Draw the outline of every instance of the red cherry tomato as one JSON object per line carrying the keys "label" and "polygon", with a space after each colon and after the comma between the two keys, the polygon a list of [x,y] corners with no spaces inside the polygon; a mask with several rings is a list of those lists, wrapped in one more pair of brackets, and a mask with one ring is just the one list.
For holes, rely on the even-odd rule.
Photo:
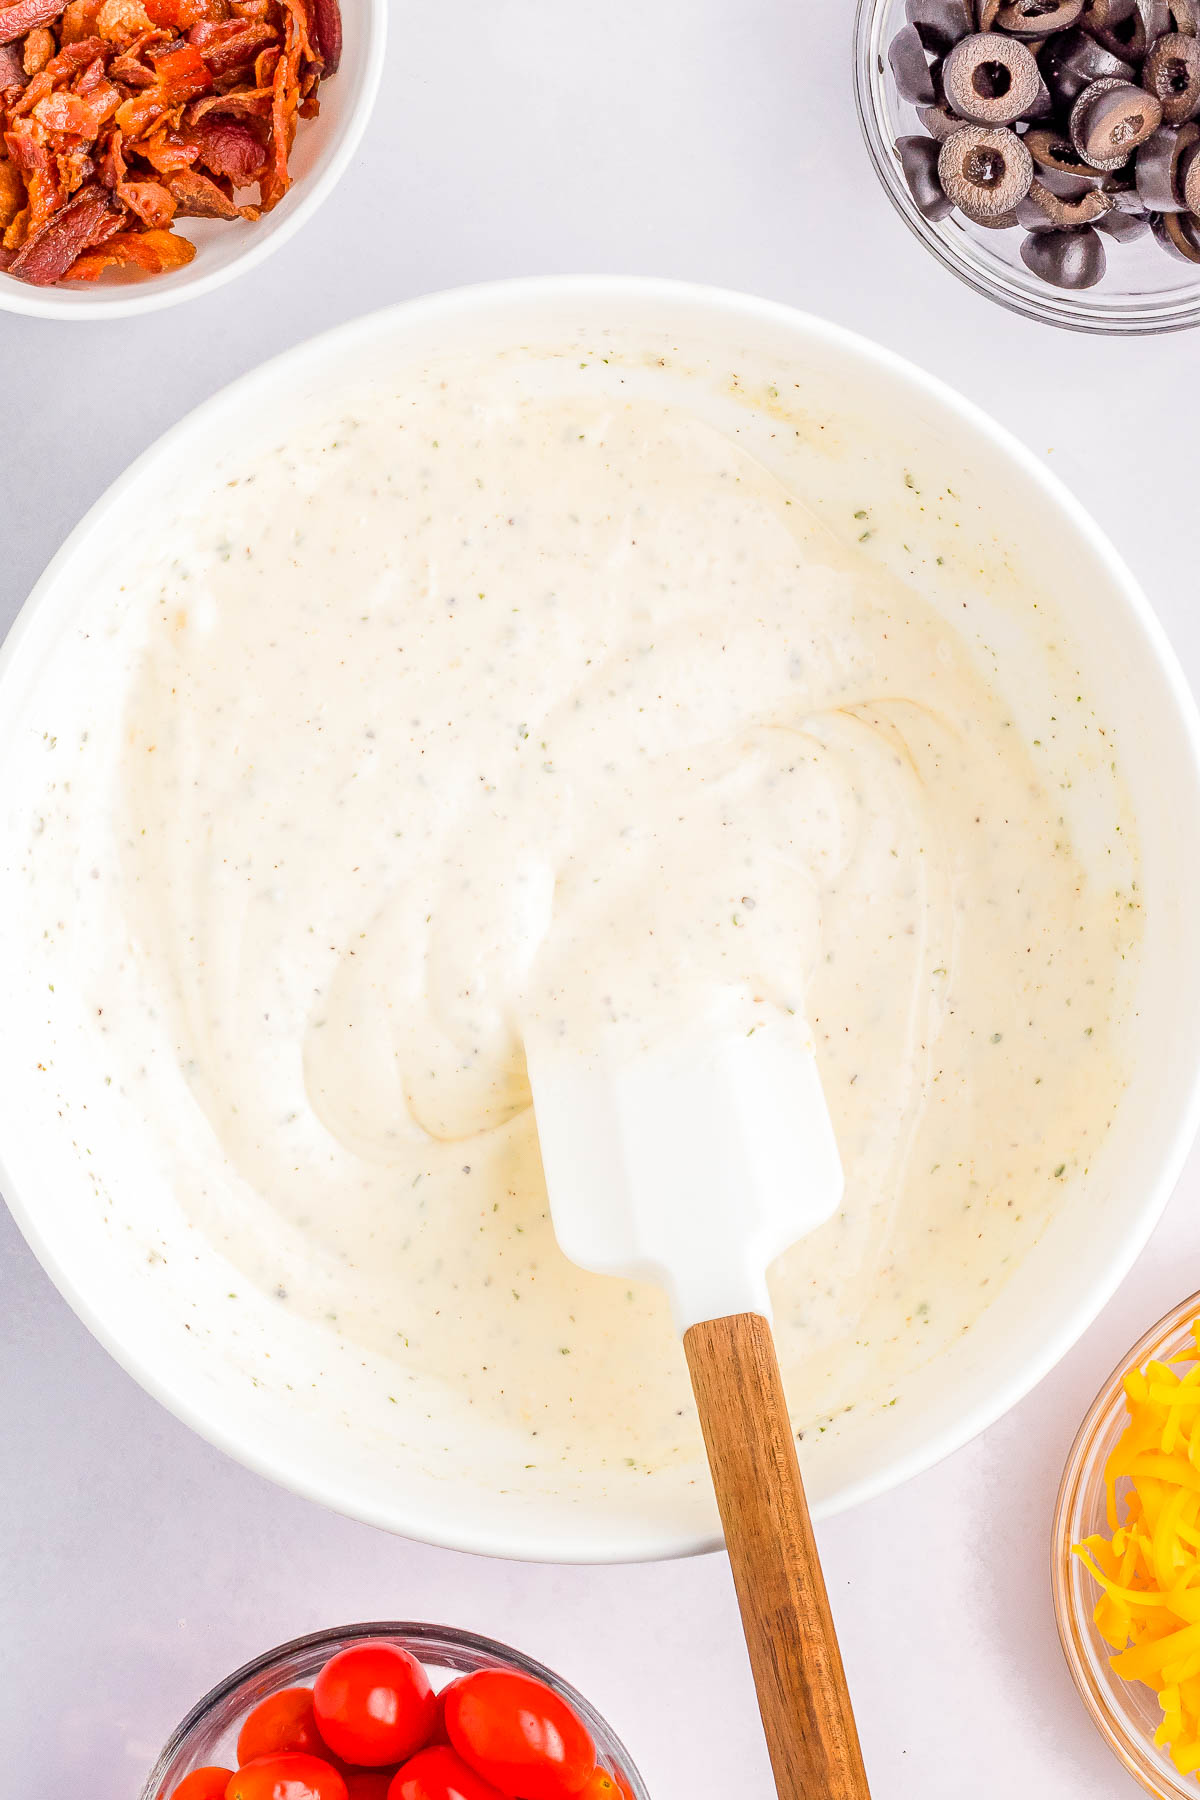
{"label": "red cherry tomato", "polygon": [[349,1800],[387,1800],[390,1784],[396,1771],[390,1767],[385,1769],[357,1770],[346,1769],[345,1776]]}
{"label": "red cherry tomato", "polygon": [[230,1769],[214,1766],[207,1766],[191,1773],[174,1789],[172,1800],[225,1800],[226,1790],[233,1773]]}
{"label": "red cherry tomato", "polygon": [[581,1800],[634,1800],[633,1792],[625,1778],[618,1773],[599,1766],[582,1792]]}
{"label": "red cherry tomato", "polygon": [[247,1764],[231,1777],[226,1790],[226,1800],[348,1800],[347,1784],[341,1773],[329,1762],[304,1753],[285,1753],[262,1758]]}
{"label": "red cherry tomato", "polygon": [[429,1742],[433,1745],[450,1746],[450,1739],[446,1719],[446,1712],[449,1696],[464,1677],[450,1683],[435,1695],[435,1712],[434,1723]]}
{"label": "red cherry tomato", "polygon": [[446,1697],[446,1720],[451,1742],[463,1759],[495,1787],[522,1800],[571,1800],[580,1795],[596,1769],[596,1750],[586,1727],[569,1706],[543,1683],[515,1672],[480,1670],[457,1682]]}
{"label": "red cherry tomato", "polygon": [[388,1791],[387,1800],[503,1800],[498,1790],[479,1776],[449,1746],[433,1746],[424,1750],[404,1765],[394,1777]]}
{"label": "red cherry tomato", "polygon": [[237,1742],[238,1765],[285,1752],[296,1752],[322,1757],[326,1755],[326,1747],[318,1731],[314,1715],[312,1690],[297,1687],[281,1690],[267,1697],[250,1712],[243,1724]]}
{"label": "red cherry tomato", "polygon": [[313,1694],[317,1728],[331,1751],[343,1761],[368,1768],[401,1763],[429,1742],[437,1707],[427,1675],[420,1663],[400,1646],[386,1642],[365,1642],[340,1651],[324,1666],[315,1683]]}

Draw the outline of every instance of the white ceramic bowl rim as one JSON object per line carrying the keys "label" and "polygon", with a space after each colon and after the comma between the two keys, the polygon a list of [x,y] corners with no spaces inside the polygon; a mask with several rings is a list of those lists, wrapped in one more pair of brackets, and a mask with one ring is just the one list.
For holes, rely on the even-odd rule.
{"label": "white ceramic bowl rim", "polygon": [[[202,403],[139,457],[89,511],[45,570],[0,650],[0,702],[40,598],[49,593],[75,545],[160,454],[202,417],[210,422],[248,407],[291,365],[299,366],[315,352],[367,343],[389,324],[449,321],[494,307],[516,312],[524,303],[645,301],[799,331],[833,351],[847,353],[928,397],[1018,466],[1041,489],[1102,560],[1152,653],[1188,751],[1193,776],[1200,779],[1200,720],[1180,665],[1149,602],[1124,562],[1077,499],[1022,443],[961,394],[906,359],[836,324],[776,302],[714,287],[654,278],[577,274],[480,284],[413,299],[337,327],[270,360]],[[129,1353],[84,1292],[63,1269],[6,1170],[0,1142],[0,1187],[23,1234],[59,1290],[94,1336],[139,1384],[198,1434],[259,1474],[334,1510],[418,1540],[470,1552],[526,1560],[601,1563],[704,1553],[721,1547],[713,1535],[666,1537],[648,1526],[643,1543],[624,1538],[617,1551],[599,1543],[582,1548],[577,1536],[543,1529],[516,1542],[481,1518],[472,1530],[446,1530],[425,1507],[410,1509],[400,1494],[387,1507],[367,1505],[331,1464],[319,1469],[298,1459],[264,1455],[253,1441],[228,1430],[220,1415],[187,1402]],[[1172,1131],[1158,1150],[1145,1198],[1123,1232],[1120,1248],[1084,1296],[1048,1324],[1043,1338],[984,1399],[964,1409],[952,1426],[927,1433],[911,1450],[884,1461],[871,1475],[845,1484],[830,1504],[813,1506],[816,1518],[859,1504],[924,1471],[967,1443],[1024,1398],[1073,1346],[1123,1282],[1160,1218],[1200,1123],[1200,1060],[1194,1060]]]}
{"label": "white ceramic bowl rim", "polygon": [[[357,48],[358,86],[346,99],[348,111],[338,124],[331,146],[311,172],[305,173],[277,212],[265,215],[246,235],[244,248],[207,271],[198,271],[194,264],[172,274],[90,292],[76,287],[36,287],[7,277],[0,281],[0,311],[61,321],[121,319],[160,310],[201,297],[254,270],[292,238],[322,206],[345,173],[361,141],[374,108],[383,75],[388,29],[388,0],[368,0],[364,10],[365,38]],[[344,57],[343,67],[349,80],[349,61]]]}

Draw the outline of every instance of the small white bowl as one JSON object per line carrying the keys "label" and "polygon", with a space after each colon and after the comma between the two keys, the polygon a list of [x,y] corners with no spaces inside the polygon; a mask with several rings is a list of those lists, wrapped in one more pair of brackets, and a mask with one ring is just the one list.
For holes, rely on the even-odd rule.
{"label": "small white bowl", "polygon": [[325,201],[345,171],[362,138],[378,93],[386,50],[388,0],[341,0],[344,23],[344,51],[337,73],[320,87],[320,116],[300,123],[290,161],[293,184],[281,202],[259,220],[230,222],[193,219],[184,221],[185,233],[197,246],[197,257],[184,269],[139,281],[39,288],[0,272],[0,310],[37,317],[71,320],[117,319],[152,312],[204,295],[258,266],[307,222]]}

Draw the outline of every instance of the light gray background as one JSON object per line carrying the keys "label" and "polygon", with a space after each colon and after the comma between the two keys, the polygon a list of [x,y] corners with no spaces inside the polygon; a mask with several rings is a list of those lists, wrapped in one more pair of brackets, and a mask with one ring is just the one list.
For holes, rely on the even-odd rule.
{"label": "light gray background", "polygon": [[[503,275],[572,271],[646,272],[746,288],[833,317],[897,349],[978,399],[1049,462],[1103,521],[1148,588],[1191,674],[1200,670],[1197,594],[1197,335],[1107,344],[1018,321],[961,288],[910,239],[875,185],[851,110],[850,0],[417,0],[397,8],[383,100],[358,162],[320,219],[257,274],[204,302],[137,321],[70,327],[0,315],[0,624],[5,626],[63,536],[128,461],[194,404],[270,354],[348,317],[416,293]],[[295,1633],[358,1618],[405,1616],[453,1622],[514,1641],[581,1684],[626,1736],[658,1800],[771,1794],[725,1561],[581,1571],[483,1562],[390,1539],[288,1496],[235,1466],[159,1410],[87,1337],[0,1213],[0,1800],[130,1800],[173,1722],[210,1683],[248,1656]],[[1046,1530],[1058,1475],[1079,1416],[1117,1355],[1162,1311],[1200,1283],[1200,1163],[1194,1159],[1154,1243],[1106,1315],[1040,1391],[980,1441],[900,1492],[829,1524],[820,1536],[877,1800],[1128,1800],[1138,1791],[1095,1738],[1058,1656],[1046,1580]]]}

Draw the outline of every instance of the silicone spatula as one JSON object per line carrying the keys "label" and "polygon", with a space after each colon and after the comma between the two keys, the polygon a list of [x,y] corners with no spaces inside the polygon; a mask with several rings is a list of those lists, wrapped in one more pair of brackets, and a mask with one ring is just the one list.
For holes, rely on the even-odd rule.
{"label": "silicone spatula", "polygon": [[684,1340],[780,1800],[870,1800],[856,1728],[803,1488],[771,1330],[766,1270],[776,1256],[829,1218],[842,1200],[843,1172],[808,1029],[798,1017],[757,1005],[750,1029],[737,1017],[639,1045],[581,1046],[535,1019],[526,1022],[525,1048],[555,1233],[567,1257],[588,1270],[657,1282],[667,1289]]}

